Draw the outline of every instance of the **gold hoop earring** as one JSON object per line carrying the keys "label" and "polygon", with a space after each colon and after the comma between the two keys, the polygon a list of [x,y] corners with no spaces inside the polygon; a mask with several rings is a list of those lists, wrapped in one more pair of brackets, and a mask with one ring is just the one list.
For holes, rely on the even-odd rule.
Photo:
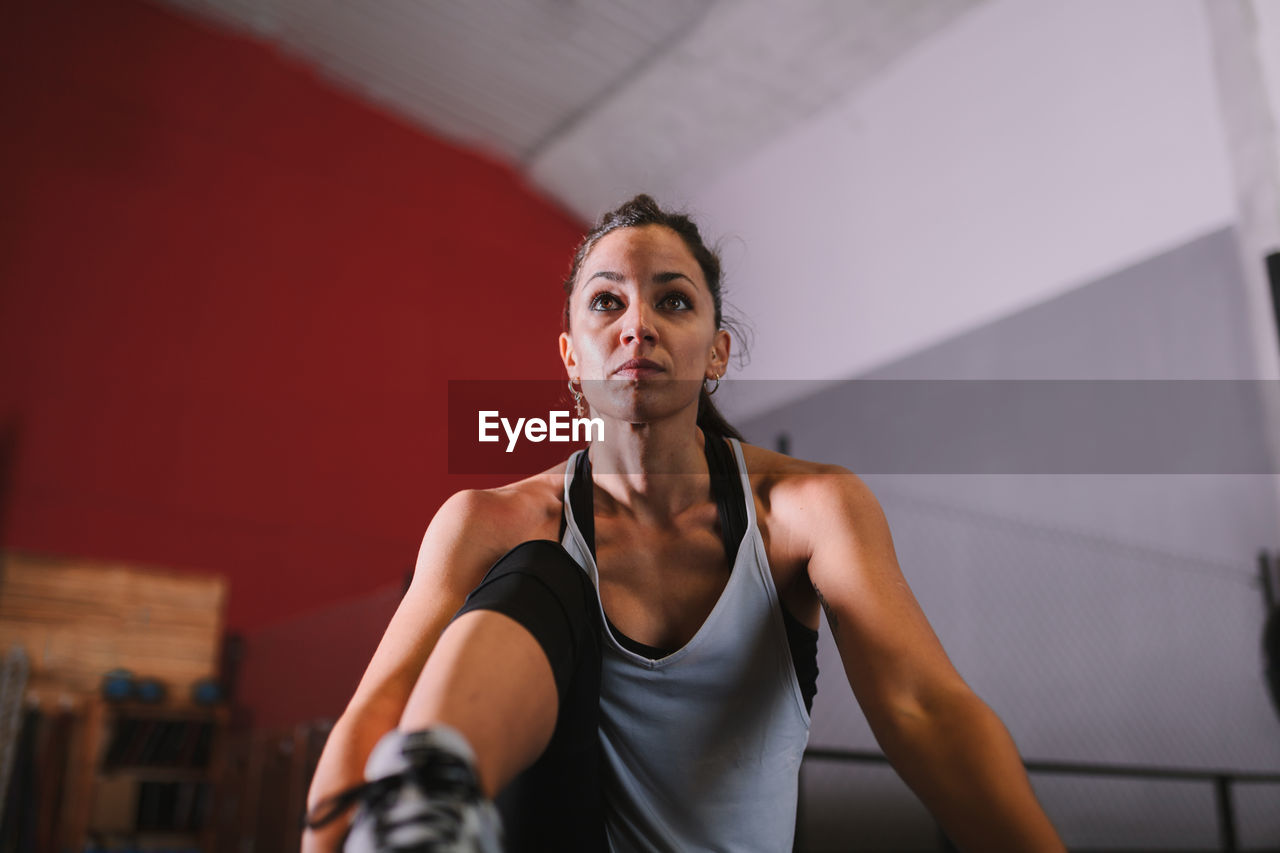
{"label": "gold hoop earring", "polygon": [[579,387],[574,387],[574,379],[570,378],[568,381],[568,388],[573,397],[577,417],[581,418],[585,416],[585,408],[583,395]]}
{"label": "gold hoop earring", "polygon": [[718,390],[722,374],[714,377],[715,384],[708,390],[706,386],[706,380],[704,377],[703,386],[703,391],[709,396],[713,395]]}

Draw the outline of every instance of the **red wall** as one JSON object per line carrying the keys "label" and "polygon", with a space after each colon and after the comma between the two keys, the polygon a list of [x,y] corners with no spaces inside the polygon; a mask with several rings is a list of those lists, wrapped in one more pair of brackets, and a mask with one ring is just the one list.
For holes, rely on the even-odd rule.
{"label": "red wall", "polygon": [[4,547],[221,571],[231,579],[230,625],[251,632],[401,581],[428,520],[448,493],[476,482],[446,475],[443,410],[447,378],[558,376],[559,284],[581,227],[503,168],[359,103],[263,45],[135,0],[19,0],[0,9],[0,516]]}
{"label": "red wall", "polygon": [[243,663],[238,676],[237,705],[253,709],[252,724],[261,729],[286,730],[297,723],[318,718],[336,719],[351,697],[401,597],[403,585],[396,582],[355,597],[293,617],[251,633],[246,639]]}

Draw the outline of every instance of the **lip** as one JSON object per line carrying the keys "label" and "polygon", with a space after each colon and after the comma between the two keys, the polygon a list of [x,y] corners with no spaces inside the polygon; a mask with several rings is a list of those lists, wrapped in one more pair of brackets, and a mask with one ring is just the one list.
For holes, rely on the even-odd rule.
{"label": "lip", "polygon": [[632,359],[625,362],[613,371],[614,375],[632,378],[644,378],[665,372],[663,368],[655,362],[645,359]]}

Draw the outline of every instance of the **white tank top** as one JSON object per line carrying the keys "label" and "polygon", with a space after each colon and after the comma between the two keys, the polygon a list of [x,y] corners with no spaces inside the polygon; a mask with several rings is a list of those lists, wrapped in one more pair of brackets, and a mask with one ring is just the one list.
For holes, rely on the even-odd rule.
{"label": "white tank top", "polygon": [[[757,522],[752,491],[738,440],[729,439],[745,497],[747,526],[726,586],[701,628],[683,648],[655,661],[627,650],[606,626],[603,647],[600,736],[604,764],[607,836],[614,853],[685,851],[790,851],[793,847],[800,761],[808,740],[809,719],[794,668],[779,601]],[[565,474],[565,549],[588,572],[599,594],[598,569],[573,512],[569,495],[580,450],[568,462]],[[602,625],[608,625],[601,605]]]}

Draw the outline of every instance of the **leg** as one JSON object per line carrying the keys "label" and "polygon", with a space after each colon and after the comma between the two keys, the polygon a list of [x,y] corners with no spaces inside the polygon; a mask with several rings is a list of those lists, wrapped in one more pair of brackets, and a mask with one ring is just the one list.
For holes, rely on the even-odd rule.
{"label": "leg", "polygon": [[[556,711],[551,729],[540,729],[542,747],[536,761],[502,786],[496,800],[507,834],[508,852],[557,850],[566,853],[594,853],[607,850],[604,828],[604,807],[598,734],[602,624],[596,591],[588,576],[557,543],[537,541],[521,544],[501,559],[467,602],[456,623],[477,614],[472,609],[484,608],[489,618],[502,612],[534,634],[542,654],[542,663],[551,670]],[[508,708],[507,724],[526,713],[528,697],[516,693]]]}
{"label": "leg", "polygon": [[421,674],[399,723],[401,731],[415,731],[437,725],[447,725],[461,733],[475,751],[477,772],[483,790],[491,798],[541,755],[551,738],[557,717],[558,699],[551,665],[533,634],[513,618],[494,610],[473,610],[460,615],[444,632]]}
{"label": "leg", "polygon": [[447,726],[462,735],[474,751],[474,763],[481,786],[491,797],[496,791],[507,835],[508,852],[554,850],[574,853],[606,850],[597,730],[601,652],[601,622],[594,588],[584,572],[556,542],[532,541],[516,547],[496,563],[436,644],[402,715],[400,733]]}

